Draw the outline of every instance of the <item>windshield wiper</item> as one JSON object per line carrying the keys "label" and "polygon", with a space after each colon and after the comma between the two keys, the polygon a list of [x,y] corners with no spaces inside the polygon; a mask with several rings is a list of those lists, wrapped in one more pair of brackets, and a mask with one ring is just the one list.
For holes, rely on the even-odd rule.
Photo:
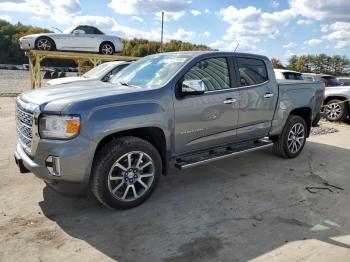
{"label": "windshield wiper", "polygon": [[130,86],[128,83],[124,82],[120,82],[118,83],[124,86]]}

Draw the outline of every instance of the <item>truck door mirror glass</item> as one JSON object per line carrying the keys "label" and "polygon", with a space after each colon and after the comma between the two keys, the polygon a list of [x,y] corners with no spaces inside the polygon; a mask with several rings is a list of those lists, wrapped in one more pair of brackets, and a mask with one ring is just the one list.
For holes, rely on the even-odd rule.
{"label": "truck door mirror glass", "polygon": [[201,80],[186,80],[182,82],[182,94],[185,95],[196,95],[203,94],[205,91],[205,85],[203,81]]}

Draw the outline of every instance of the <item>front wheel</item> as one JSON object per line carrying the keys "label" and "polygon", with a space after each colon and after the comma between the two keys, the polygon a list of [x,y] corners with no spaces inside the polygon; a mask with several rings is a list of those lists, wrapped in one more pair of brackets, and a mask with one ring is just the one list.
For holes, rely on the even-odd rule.
{"label": "front wheel", "polygon": [[161,158],[156,148],[148,142],[139,138],[133,137],[122,137],[112,141],[103,147],[101,151],[97,153],[93,166],[91,183],[90,187],[92,192],[99,201],[106,206],[118,209],[126,209],[134,207],[140,204],[150,197],[154,190],[159,180],[162,170]]}
{"label": "front wheel", "polygon": [[284,158],[294,158],[298,156],[301,152],[305,144],[307,135],[307,126],[305,121],[302,117],[294,115],[290,115],[281,134],[274,143],[274,150],[276,154]]}
{"label": "front wheel", "polygon": [[44,51],[51,51],[55,50],[55,45],[53,41],[50,38],[46,37],[42,37],[37,40],[35,45],[36,49]]}

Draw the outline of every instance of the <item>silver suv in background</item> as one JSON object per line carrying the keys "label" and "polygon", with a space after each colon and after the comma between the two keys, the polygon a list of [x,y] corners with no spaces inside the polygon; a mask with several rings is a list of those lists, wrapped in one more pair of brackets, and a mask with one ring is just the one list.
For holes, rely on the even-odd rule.
{"label": "silver suv in background", "polygon": [[303,73],[305,80],[317,82],[319,81],[324,83],[325,89],[325,96],[323,112],[325,118],[330,121],[341,121],[349,118],[350,116],[349,108],[350,90],[350,85],[341,85],[338,79],[334,76],[322,74]]}

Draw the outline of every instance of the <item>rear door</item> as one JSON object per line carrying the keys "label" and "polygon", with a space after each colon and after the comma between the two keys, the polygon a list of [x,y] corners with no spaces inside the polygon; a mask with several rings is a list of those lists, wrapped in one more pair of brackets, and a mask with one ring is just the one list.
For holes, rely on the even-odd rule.
{"label": "rear door", "polygon": [[239,113],[238,127],[237,132],[237,141],[241,141],[264,137],[268,134],[271,126],[277,100],[278,96],[278,88],[274,74],[268,75],[268,71],[273,72],[272,66],[268,69],[265,60],[247,57],[236,57],[235,62],[239,83],[238,82],[240,92]]}
{"label": "rear door", "polygon": [[182,76],[182,80],[202,80],[205,84],[206,90],[204,94],[196,95],[191,95],[184,97],[174,97],[175,119],[175,152],[178,154],[228,143],[235,141],[236,132],[235,130],[238,118],[238,99],[239,93],[232,79],[234,75],[230,69],[231,61],[226,57],[216,57],[203,59],[198,62]]}

